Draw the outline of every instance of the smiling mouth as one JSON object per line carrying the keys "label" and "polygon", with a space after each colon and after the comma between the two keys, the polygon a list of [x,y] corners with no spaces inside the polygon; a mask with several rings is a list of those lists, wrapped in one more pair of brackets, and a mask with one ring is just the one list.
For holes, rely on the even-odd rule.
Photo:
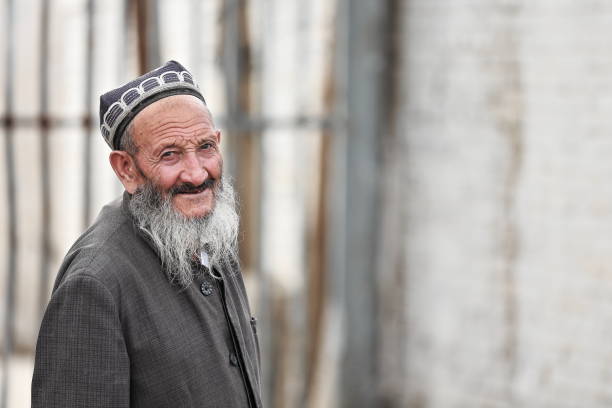
{"label": "smiling mouth", "polygon": [[175,187],[170,191],[171,195],[186,194],[192,195],[195,194],[199,194],[214,187],[215,183],[215,179],[207,179],[205,182],[198,186],[195,186],[191,184],[183,184]]}
{"label": "smiling mouth", "polygon": [[207,190],[209,188],[203,188],[201,189],[195,190],[187,192],[182,192],[176,194],[187,195],[193,195],[201,193]]}

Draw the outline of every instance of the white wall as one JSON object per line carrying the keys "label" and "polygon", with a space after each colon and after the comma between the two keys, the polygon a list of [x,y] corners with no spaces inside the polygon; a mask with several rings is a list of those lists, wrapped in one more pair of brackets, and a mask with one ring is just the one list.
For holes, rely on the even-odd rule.
{"label": "white wall", "polygon": [[555,407],[609,406],[612,402],[609,384],[612,362],[612,344],[609,340],[612,323],[612,184],[608,178],[612,171],[612,117],[610,113],[612,88],[611,5],[603,1],[428,1],[409,0],[404,11],[402,133],[407,146],[403,172],[407,177],[405,200],[408,211],[404,242],[406,265],[406,402],[408,406],[455,407],[504,406]]}

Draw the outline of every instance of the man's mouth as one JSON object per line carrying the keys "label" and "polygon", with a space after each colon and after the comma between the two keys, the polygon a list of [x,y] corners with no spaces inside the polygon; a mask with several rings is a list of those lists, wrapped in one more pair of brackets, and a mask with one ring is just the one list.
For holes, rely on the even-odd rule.
{"label": "man's mouth", "polygon": [[193,184],[189,183],[182,184],[174,187],[170,190],[170,195],[173,196],[179,194],[197,194],[201,193],[206,190],[214,187],[216,180],[211,178],[205,181],[205,182],[198,186],[194,186]]}

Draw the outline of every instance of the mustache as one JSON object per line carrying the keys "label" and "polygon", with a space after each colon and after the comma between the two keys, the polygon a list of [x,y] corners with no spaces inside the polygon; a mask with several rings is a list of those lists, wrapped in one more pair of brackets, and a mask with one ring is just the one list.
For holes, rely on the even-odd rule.
{"label": "mustache", "polygon": [[170,197],[171,197],[177,194],[194,193],[198,193],[203,191],[209,188],[214,188],[217,183],[217,179],[209,178],[199,185],[195,185],[191,183],[185,183],[175,186],[170,189],[168,193]]}

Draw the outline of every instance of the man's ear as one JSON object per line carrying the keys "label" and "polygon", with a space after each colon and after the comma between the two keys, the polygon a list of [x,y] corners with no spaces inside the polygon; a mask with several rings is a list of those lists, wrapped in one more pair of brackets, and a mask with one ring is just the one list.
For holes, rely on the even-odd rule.
{"label": "man's ear", "polygon": [[217,141],[217,144],[220,144],[221,142],[221,134],[220,130],[216,130],[215,132]]}
{"label": "man's ear", "polygon": [[133,194],[142,182],[142,177],[139,170],[136,166],[135,159],[125,151],[115,150],[110,153],[109,158],[110,163],[114,171],[128,193]]}

